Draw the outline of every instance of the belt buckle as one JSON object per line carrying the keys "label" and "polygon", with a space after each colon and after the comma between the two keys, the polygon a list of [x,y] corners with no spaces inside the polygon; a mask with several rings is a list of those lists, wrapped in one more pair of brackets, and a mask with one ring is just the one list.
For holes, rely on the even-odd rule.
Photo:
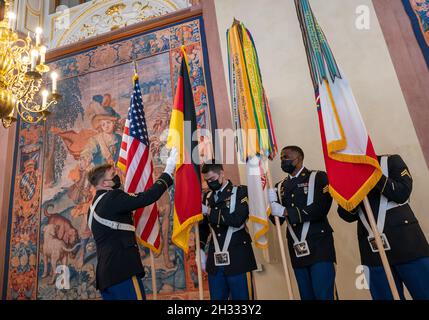
{"label": "belt buckle", "polygon": [[115,222],[112,223],[112,228],[116,230],[120,229],[119,228],[119,223]]}
{"label": "belt buckle", "polygon": [[[373,253],[375,253],[379,252],[374,236],[368,236],[368,238],[367,238],[371,249]],[[391,250],[390,244],[385,234],[383,233],[380,234],[380,235],[383,245],[385,251],[387,251]]]}
{"label": "belt buckle", "polygon": [[296,257],[298,258],[310,255],[310,250],[308,244],[306,240],[303,241],[299,242],[298,242],[293,245]]}

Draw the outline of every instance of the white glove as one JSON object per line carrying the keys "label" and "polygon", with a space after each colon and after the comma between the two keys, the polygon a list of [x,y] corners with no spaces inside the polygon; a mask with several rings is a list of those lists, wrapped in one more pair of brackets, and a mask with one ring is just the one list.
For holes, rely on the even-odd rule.
{"label": "white glove", "polygon": [[271,205],[271,214],[274,216],[280,217],[284,217],[284,215],[285,207],[276,202],[273,202],[269,205]]}
{"label": "white glove", "polygon": [[164,172],[170,174],[168,175],[172,176],[176,168],[176,166],[178,155],[177,149],[174,147],[173,147],[170,152],[169,156],[166,162],[166,166]]}
{"label": "white glove", "polygon": [[207,259],[206,252],[205,254],[204,250],[200,249],[200,253],[201,265],[203,271],[207,270],[206,269],[206,265]]}
{"label": "white glove", "polygon": [[207,215],[209,212],[209,207],[203,204],[202,207],[202,211],[203,215]]}
{"label": "white glove", "polygon": [[275,202],[279,201],[278,200],[276,189],[272,188],[271,188],[269,189],[268,190],[268,199],[270,203]]}

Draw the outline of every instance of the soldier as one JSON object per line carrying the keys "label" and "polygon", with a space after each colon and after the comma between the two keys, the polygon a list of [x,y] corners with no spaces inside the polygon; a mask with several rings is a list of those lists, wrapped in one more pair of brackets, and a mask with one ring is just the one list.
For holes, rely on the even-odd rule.
{"label": "soldier", "polygon": [[104,300],[145,300],[145,294],[142,279],[144,272],[135,235],[135,228],[133,224],[133,211],[156,202],[172,184],[172,175],[175,169],[177,157],[177,151],[173,148],[167,161],[165,170],[150,188],[144,192],[136,194],[128,194],[120,189],[121,183],[119,176],[115,174],[115,168],[110,164],[106,164],[95,167],[88,174],[89,181],[96,189],[96,194],[88,215],[88,225],[92,232],[96,243],[97,255],[96,288],[100,290]]}
{"label": "soldier", "polygon": [[257,268],[256,262],[251,243],[251,238],[246,227],[246,222],[249,215],[247,192],[247,186],[234,186],[224,175],[223,166],[212,161],[202,166],[202,173],[211,191],[203,195],[203,209],[204,219],[200,227],[201,243],[201,249],[209,242],[208,257],[202,250],[202,263],[206,268],[208,275],[210,295],[212,300],[254,300],[254,293],[252,271]]}
{"label": "soldier", "polygon": [[311,171],[303,166],[304,152],[299,146],[288,146],[281,150],[281,164],[282,170],[289,175],[276,185],[276,189],[269,189],[269,199],[271,203],[271,222],[274,216],[278,216],[282,223],[287,220],[287,237],[290,256],[300,294],[302,300],[331,300],[336,299],[335,276],[335,268],[336,258],[332,230],[327,218],[332,203],[332,199],[329,193],[328,181],[326,173],[322,171]]}
{"label": "soldier", "polygon": [[[407,166],[399,155],[388,155],[378,157],[383,173],[382,178],[368,195],[369,201],[376,220],[378,229],[382,238],[388,259],[401,299],[405,299],[403,286],[405,285],[414,299],[429,299],[429,245],[409,204],[413,181]],[[341,218],[348,222],[358,221],[357,229],[361,259],[361,263],[369,268],[369,277],[368,281],[372,298],[376,300],[389,300],[393,299],[377,248],[372,231],[370,227],[364,207],[361,203],[352,213],[338,206],[338,212]]]}

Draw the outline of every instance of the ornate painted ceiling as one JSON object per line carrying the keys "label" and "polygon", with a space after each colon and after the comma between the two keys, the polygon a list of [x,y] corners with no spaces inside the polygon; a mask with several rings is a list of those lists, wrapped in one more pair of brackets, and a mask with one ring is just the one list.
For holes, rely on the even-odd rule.
{"label": "ornate painted ceiling", "polygon": [[185,0],[95,0],[49,15],[45,22],[45,29],[50,33],[45,35],[49,38],[49,46],[52,48],[70,44],[75,42],[139,22],[163,15],[188,7],[191,1]]}

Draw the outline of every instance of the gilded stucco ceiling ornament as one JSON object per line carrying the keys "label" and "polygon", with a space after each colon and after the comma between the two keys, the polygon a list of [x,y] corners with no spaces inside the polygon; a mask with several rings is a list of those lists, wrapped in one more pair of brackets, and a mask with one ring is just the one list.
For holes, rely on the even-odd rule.
{"label": "gilded stucco ceiling ornament", "polygon": [[186,0],[124,0],[120,1],[106,0],[95,0],[70,9],[67,11],[57,13],[49,17],[51,24],[54,29],[51,33],[51,47],[59,46],[69,44],[94,36],[143,21],[164,15],[189,6],[190,1]]}

